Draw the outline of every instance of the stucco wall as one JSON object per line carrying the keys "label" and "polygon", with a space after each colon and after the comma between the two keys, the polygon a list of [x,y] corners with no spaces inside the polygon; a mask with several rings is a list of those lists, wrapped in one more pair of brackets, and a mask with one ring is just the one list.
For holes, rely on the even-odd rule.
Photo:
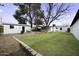
{"label": "stucco wall", "polygon": [[79,41],[79,18],[78,21],[77,20],[75,24],[71,26],[71,32]]}
{"label": "stucco wall", "polygon": [[[10,25],[4,25],[4,34],[9,34],[13,33],[11,34],[16,33],[21,33],[22,30],[22,26],[14,26],[14,28],[10,29]],[[27,30],[30,31],[30,27],[29,26],[25,26],[25,32],[27,32]]]}
{"label": "stucco wall", "polygon": [[[56,31],[61,32],[66,32],[68,27],[64,26],[62,27],[57,27]],[[62,28],[62,30],[59,29]]]}
{"label": "stucco wall", "polygon": [[[66,26],[60,26],[56,27],[50,27],[49,32],[66,32],[68,27]],[[59,29],[62,27],[62,30]]]}
{"label": "stucco wall", "polygon": [[16,33],[20,33],[22,29],[22,27],[20,26],[14,26],[14,28],[12,29],[10,29],[10,25],[4,25],[4,34]]}
{"label": "stucco wall", "polygon": [[30,31],[31,31],[31,27],[29,26],[25,26],[25,32]]}

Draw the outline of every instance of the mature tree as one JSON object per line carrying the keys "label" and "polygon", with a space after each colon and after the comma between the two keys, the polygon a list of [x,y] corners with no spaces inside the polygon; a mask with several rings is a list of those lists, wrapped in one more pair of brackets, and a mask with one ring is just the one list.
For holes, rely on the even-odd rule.
{"label": "mature tree", "polygon": [[[16,20],[20,23],[18,24],[26,24],[25,20],[26,22],[26,18],[22,17],[22,13],[20,13],[20,10],[16,10],[15,14],[13,15],[15,19],[18,19]],[[22,26],[22,30],[21,33],[24,33],[25,32],[25,28],[26,27]]]}
{"label": "mature tree", "polygon": [[[41,4],[37,3],[17,3],[19,4],[14,4],[19,7],[19,10],[16,11],[16,16],[14,16],[19,22],[24,24],[26,20],[31,24],[31,29],[33,26],[34,20],[35,22],[40,21],[38,19],[42,20],[42,18],[44,22],[43,22],[45,25],[47,30],[49,26],[54,20],[56,20],[60,19],[60,17],[64,15],[68,12],[69,8],[69,5],[65,4],[61,3],[63,4],[51,3],[47,3],[45,7],[46,8],[41,7]],[[43,3],[42,5],[44,5]],[[18,13],[18,17],[17,15]]]}
{"label": "mature tree", "polygon": [[[40,26],[41,24],[43,27],[43,21],[40,19],[35,19],[34,22],[35,28],[33,28],[37,30]],[[41,26],[41,28],[42,28],[42,27]]]}
{"label": "mature tree", "polygon": [[43,21],[40,19],[35,19],[34,21],[34,25],[40,26],[38,25],[43,25]]}
{"label": "mature tree", "polygon": [[42,7],[41,12],[41,18],[43,18],[46,28],[48,28],[51,23],[55,20],[58,20],[59,18],[67,13],[69,9],[69,5],[65,4],[61,3],[63,4],[52,3],[48,3],[47,5],[46,3],[47,7],[46,6],[44,10]]}
{"label": "mature tree", "polygon": [[22,17],[17,17],[19,18],[18,20],[16,16],[14,16],[19,22],[23,22],[23,25],[26,19],[31,25],[31,29],[33,26],[33,20],[35,19],[35,15],[38,15],[35,13],[39,12],[36,10],[39,10],[41,8],[41,4],[37,3],[33,4],[35,3],[19,3],[14,5],[18,6],[20,11],[17,10],[19,14],[17,15]]}
{"label": "mature tree", "polygon": [[39,8],[35,13],[34,26],[35,24],[37,29],[39,26],[39,25],[43,25],[44,24],[43,20],[42,20],[40,15],[41,15],[40,9],[42,8]]}
{"label": "mature tree", "polygon": [[41,4],[37,3],[29,5],[29,14],[28,12],[29,16],[28,14],[29,18],[29,21],[31,25],[31,29],[33,26],[33,24],[34,20],[35,20],[39,18],[39,11],[41,7]]}
{"label": "mature tree", "polygon": [[[18,8],[17,10],[16,10],[14,15],[13,15],[15,19],[20,23],[18,24],[26,24],[26,20],[27,20],[25,16],[25,14],[27,11],[27,10],[24,5],[20,4],[13,4],[19,7]],[[22,29],[21,33],[24,33],[25,32],[25,28],[26,27],[22,26]]]}

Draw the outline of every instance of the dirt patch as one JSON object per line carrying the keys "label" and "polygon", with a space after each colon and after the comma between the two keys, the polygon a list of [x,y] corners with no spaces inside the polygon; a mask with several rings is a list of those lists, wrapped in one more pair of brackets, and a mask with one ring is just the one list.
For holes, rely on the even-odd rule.
{"label": "dirt patch", "polygon": [[11,55],[16,56],[24,56],[29,54],[27,53],[26,52],[15,39],[14,40],[12,36],[14,35],[1,35],[0,38],[0,55],[9,55],[13,56]]}

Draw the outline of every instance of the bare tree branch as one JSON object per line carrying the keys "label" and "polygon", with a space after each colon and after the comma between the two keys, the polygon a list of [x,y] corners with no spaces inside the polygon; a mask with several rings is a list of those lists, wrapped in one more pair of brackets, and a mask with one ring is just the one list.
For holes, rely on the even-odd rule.
{"label": "bare tree branch", "polygon": [[49,25],[55,20],[59,18],[61,16],[65,15],[66,14],[66,10],[67,12],[69,8],[69,4],[65,9],[64,6],[66,6],[62,3],[57,10],[56,14],[53,18],[52,16],[52,19],[49,23]]}

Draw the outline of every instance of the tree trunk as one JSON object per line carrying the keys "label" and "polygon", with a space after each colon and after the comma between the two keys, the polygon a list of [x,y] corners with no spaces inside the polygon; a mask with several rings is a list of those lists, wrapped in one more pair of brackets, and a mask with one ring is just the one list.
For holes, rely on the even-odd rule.
{"label": "tree trunk", "polygon": [[21,34],[23,34],[25,31],[25,27],[23,25],[22,28]]}
{"label": "tree trunk", "polygon": [[48,32],[48,27],[46,25],[46,32]]}
{"label": "tree trunk", "polygon": [[32,17],[31,19],[31,31],[33,26],[32,21]]}
{"label": "tree trunk", "polygon": [[46,32],[48,32],[48,26],[46,24]]}
{"label": "tree trunk", "polygon": [[31,30],[33,26],[32,27],[32,22],[31,25]]}

